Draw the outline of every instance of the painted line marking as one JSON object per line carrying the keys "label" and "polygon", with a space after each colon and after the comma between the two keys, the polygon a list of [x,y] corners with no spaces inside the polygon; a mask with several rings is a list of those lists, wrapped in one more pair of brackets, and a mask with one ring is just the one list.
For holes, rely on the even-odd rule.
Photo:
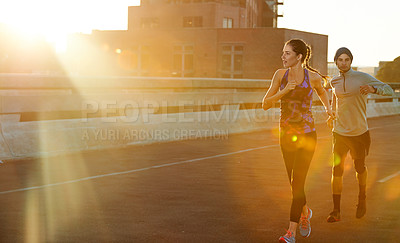
{"label": "painted line marking", "polygon": [[400,171],[399,171],[395,173],[380,180],[377,182],[383,183],[390,180],[391,179],[399,175],[400,175]]}
{"label": "painted line marking", "polygon": [[398,124],[392,124],[378,127],[374,127],[368,128],[368,130],[372,130],[385,128],[395,126],[399,126],[400,124],[400,123]]}
{"label": "painted line marking", "polygon": [[[204,157],[193,159],[175,162],[158,165],[137,169],[112,173],[93,176],[72,180],[56,183],[47,184],[43,185],[17,189],[5,191],[0,192],[0,194],[6,194],[16,192],[27,191],[46,188],[56,186],[68,184],[85,181],[112,176],[127,174],[139,172],[148,170],[177,165],[191,163],[204,160],[210,159],[227,156],[241,153],[253,151],[263,149],[275,147],[279,147],[279,144],[273,144],[275,145],[270,145],[259,147],[241,150],[229,153],[219,154],[211,156]],[[333,137],[329,135],[327,136],[318,137],[318,139],[325,139]]]}
{"label": "painted line marking", "polygon": [[237,151],[233,152],[198,158],[181,161],[164,164],[158,165],[137,169],[112,173],[93,176],[72,180],[56,183],[48,184],[40,186],[36,186],[18,189],[5,191],[0,192],[0,194],[6,194],[16,192],[26,191],[45,188],[61,185],[69,184],[79,182],[100,178],[112,176],[119,175],[134,173],[148,170],[177,165],[191,163],[204,160],[210,159],[227,156],[247,152],[279,146],[275,144],[276,145],[270,145],[259,147],[242,150]]}

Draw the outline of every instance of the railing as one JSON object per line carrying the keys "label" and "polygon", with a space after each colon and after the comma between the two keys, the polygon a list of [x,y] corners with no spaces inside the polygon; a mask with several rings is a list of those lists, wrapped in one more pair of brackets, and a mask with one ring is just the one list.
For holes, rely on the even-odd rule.
{"label": "railing", "polygon": [[[230,134],[278,127],[279,115],[279,108],[273,108],[267,111],[261,110],[261,101],[270,83],[270,80],[246,80],[193,78],[91,77],[61,77],[57,76],[8,74],[0,76],[0,120],[2,133],[0,137],[0,158],[14,158],[44,156],[68,152],[168,141],[201,138],[226,139]],[[384,100],[379,97],[370,96],[368,106],[369,116],[400,114],[398,94],[390,100]],[[325,122],[326,116],[321,106],[315,105],[313,111],[316,122]]]}

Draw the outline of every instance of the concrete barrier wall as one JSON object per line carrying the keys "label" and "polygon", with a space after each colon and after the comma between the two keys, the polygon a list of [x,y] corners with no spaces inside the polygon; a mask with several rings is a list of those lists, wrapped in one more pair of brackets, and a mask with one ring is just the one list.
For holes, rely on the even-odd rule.
{"label": "concrete barrier wall", "polygon": [[[203,139],[207,138],[226,139],[230,134],[271,128],[277,131],[280,114],[278,107],[264,112],[261,108],[261,101],[271,81],[265,80],[247,80],[184,78],[84,77],[65,77],[34,75],[0,75],[0,123],[1,127],[0,142],[0,159],[9,159],[55,155],[69,152],[100,149],[187,139]],[[400,108],[397,97],[379,101],[376,97],[371,97],[368,106],[368,117],[399,114]],[[314,117],[317,123],[325,122],[326,116],[322,107],[317,104],[313,107]]]}

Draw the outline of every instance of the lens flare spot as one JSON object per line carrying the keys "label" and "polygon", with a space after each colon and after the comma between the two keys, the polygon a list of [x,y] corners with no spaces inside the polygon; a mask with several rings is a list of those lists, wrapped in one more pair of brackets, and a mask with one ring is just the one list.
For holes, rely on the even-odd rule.
{"label": "lens flare spot", "polygon": [[293,141],[291,142],[296,142],[298,139],[299,138],[295,135],[293,135],[291,140]]}
{"label": "lens flare spot", "polygon": [[336,166],[340,164],[341,160],[340,156],[339,155],[335,153],[334,155],[334,159],[333,160],[334,166]]}

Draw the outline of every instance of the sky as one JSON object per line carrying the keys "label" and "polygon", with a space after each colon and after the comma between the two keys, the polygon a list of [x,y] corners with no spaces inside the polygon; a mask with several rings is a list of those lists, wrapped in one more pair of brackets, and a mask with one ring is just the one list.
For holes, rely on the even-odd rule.
{"label": "sky", "polygon": [[333,58],[337,49],[343,46],[348,47],[351,51],[354,57],[353,62],[353,66],[378,66],[380,61],[393,61],[396,57],[400,56],[400,14],[399,9],[400,5],[400,1],[396,0],[288,0],[284,0],[284,5],[280,7],[279,11],[283,11],[284,17],[278,19],[278,28],[284,28],[293,29],[328,35],[328,61],[333,62]]}
{"label": "sky", "polygon": [[[400,33],[399,29],[400,19],[400,1],[396,0],[289,0],[279,0],[284,2],[284,6],[279,6],[279,12],[285,16],[278,19],[278,27],[328,35],[328,61],[332,61],[336,50],[340,47],[345,46],[351,50],[354,57],[353,66],[378,66],[380,61],[391,61],[400,55]],[[65,48],[67,35],[73,33],[91,33],[92,29],[105,30],[122,30],[127,29],[128,13],[128,6],[138,5],[140,0],[118,0],[110,1],[88,0],[1,0],[0,5],[0,23],[5,23],[26,32],[43,34],[49,42],[53,43],[58,51],[62,52]]]}

